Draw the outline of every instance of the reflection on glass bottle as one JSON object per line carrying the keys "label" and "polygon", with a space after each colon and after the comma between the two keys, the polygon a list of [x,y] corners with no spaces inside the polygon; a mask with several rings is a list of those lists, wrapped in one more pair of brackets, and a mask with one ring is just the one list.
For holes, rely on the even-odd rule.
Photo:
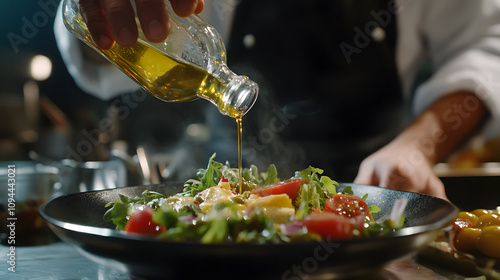
{"label": "reflection on glass bottle", "polygon": [[218,107],[222,114],[238,119],[250,110],[256,100],[258,93],[258,85],[246,77],[234,74],[226,65],[226,52],[221,38],[217,31],[199,16],[179,17],[174,13],[168,0],[165,1],[169,13],[171,30],[167,39],[160,43],[150,43],[145,37],[138,22],[139,32],[139,40],[133,47],[124,47],[116,44],[109,50],[99,49],[92,40],[80,13],[76,0],[64,0],[63,11],[64,22],[68,30],[73,33],[87,44],[99,52],[145,89],[159,99],[170,102],[180,102],[192,100],[200,97],[208,100]]}

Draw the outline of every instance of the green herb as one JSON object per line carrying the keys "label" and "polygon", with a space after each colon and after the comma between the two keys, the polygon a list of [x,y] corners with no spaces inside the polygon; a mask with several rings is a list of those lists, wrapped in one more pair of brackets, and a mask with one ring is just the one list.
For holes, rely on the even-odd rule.
{"label": "green herb", "polygon": [[179,211],[176,211],[172,206],[167,203],[164,203],[154,214],[152,220],[157,223],[163,225],[168,229],[170,228],[179,226],[179,217],[184,216],[190,215],[193,214],[185,209],[187,208],[183,208]]}
{"label": "green herb", "polygon": [[222,171],[221,171],[223,164],[219,163],[220,162],[213,161],[216,155],[215,153],[209,158],[209,162],[207,168],[208,169],[199,169],[197,173],[197,176],[201,182],[204,189],[206,189],[217,185],[219,182],[222,176]]}
{"label": "green herb", "polygon": [[298,178],[302,179],[302,185],[299,194],[294,203],[297,209],[297,213],[296,215],[299,220],[301,219],[314,208],[323,209],[327,197],[331,196],[336,194],[336,189],[339,185],[337,182],[326,176],[320,176],[317,174],[322,174],[324,170],[310,166],[302,171],[297,171],[292,179],[296,179]]}
{"label": "green herb", "polygon": [[363,232],[365,237],[374,237],[386,235],[395,231],[402,228],[404,224],[405,219],[403,214],[398,224],[394,224],[392,220],[388,219],[381,221],[373,221],[369,223],[365,227]]}
{"label": "green herb", "polygon": [[[187,196],[194,196],[198,193],[206,189],[217,185],[223,176],[231,182],[235,183],[239,182],[238,168],[232,168],[228,162],[223,164],[214,160],[216,155],[215,153],[209,158],[209,162],[206,169],[198,169],[197,172],[196,179],[190,179],[185,182],[183,191],[180,195]],[[246,182],[255,186],[265,186],[273,183],[277,181],[277,170],[275,165],[271,164],[265,173],[259,173],[257,166],[252,165],[248,168],[243,168],[242,176],[245,182]]]}
{"label": "green herb", "polygon": [[367,209],[369,209],[369,213],[373,214],[378,213],[382,210],[381,208],[376,205],[372,205]]}
{"label": "green herb", "polygon": [[134,198],[130,198],[126,196],[120,194],[118,199],[115,201],[107,204],[105,207],[112,207],[106,211],[103,217],[104,221],[112,221],[115,225],[118,230],[123,230],[128,220],[128,216],[131,214],[130,212],[137,207],[144,205],[152,200],[146,197],[142,197],[138,196]]}
{"label": "green herb", "polygon": [[162,194],[154,191],[146,190],[142,193],[142,194],[147,197],[152,198],[167,198],[170,196]]}
{"label": "green herb", "polygon": [[127,221],[128,211],[128,203],[124,202],[124,201],[120,199],[116,201],[107,205],[107,207],[112,206],[112,208],[108,209],[104,215],[104,221],[112,221],[115,225],[117,230],[123,230],[128,220]]}
{"label": "green herb", "polygon": [[322,186],[326,189],[327,193],[328,196],[332,196],[336,194],[336,187],[338,187],[340,185],[335,181],[326,176],[321,176],[321,178],[320,180],[322,184]]}
{"label": "green herb", "polygon": [[347,186],[339,193],[346,195],[354,195],[353,190],[352,192],[352,188],[351,186]]}
{"label": "green herb", "polygon": [[197,179],[192,179],[188,180],[184,183],[184,187],[182,195],[187,196],[193,196],[202,191],[206,189],[217,185],[222,177],[222,170],[223,164],[214,161],[216,154],[215,152],[210,158],[206,169],[198,169],[196,175]]}
{"label": "green herb", "polygon": [[266,172],[264,173],[259,173],[258,169],[255,165],[251,165],[249,168],[245,168],[242,173],[244,173],[242,175],[245,181],[260,187],[268,185],[276,182],[278,178],[277,175],[277,170],[274,164],[270,164],[272,165],[269,165]]}

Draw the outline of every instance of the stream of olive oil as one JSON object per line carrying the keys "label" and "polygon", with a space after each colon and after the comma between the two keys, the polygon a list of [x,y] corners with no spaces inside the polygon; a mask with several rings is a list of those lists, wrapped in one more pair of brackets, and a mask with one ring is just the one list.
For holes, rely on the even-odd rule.
{"label": "stream of olive oil", "polygon": [[237,119],[236,117],[238,140],[238,165],[239,185],[239,194],[243,193],[242,192],[243,185],[242,168],[242,117],[238,117]]}
{"label": "stream of olive oil", "polygon": [[161,52],[140,39],[131,47],[125,47],[115,44],[110,50],[103,50],[98,48],[93,41],[83,20],[79,18],[78,22],[82,29],[86,32],[84,38],[85,42],[99,51],[117,66],[131,78],[154,96],[162,100],[169,102],[181,102],[193,100],[201,97],[206,99],[218,106],[220,108],[225,108],[229,116],[236,119],[238,132],[238,158],[239,192],[241,193],[243,181],[242,174],[242,112],[225,106],[221,96],[226,84],[221,81],[203,69],[187,62],[180,61]]}

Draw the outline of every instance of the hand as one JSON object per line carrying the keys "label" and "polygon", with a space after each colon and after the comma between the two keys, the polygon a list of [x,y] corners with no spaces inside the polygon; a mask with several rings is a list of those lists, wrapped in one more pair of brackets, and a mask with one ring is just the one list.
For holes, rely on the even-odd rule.
{"label": "hand", "polygon": [[[115,41],[122,46],[132,46],[137,41],[138,33],[133,8],[129,0],[78,0],[81,13],[87,25],[93,39],[97,46],[103,49],[108,49],[112,47]],[[167,12],[165,6],[164,0],[134,0],[136,4],[137,12],[140,23],[147,39],[153,42],[160,42],[166,39],[170,29]],[[203,0],[170,0],[173,8],[176,14],[183,17],[199,13],[204,9],[204,4]]]}
{"label": "hand", "polygon": [[399,190],[411,191],[430,195],[447,200],[444,186],[440,179],[433,173],[432,166],[423,152],[411,143],[402,144],[396,141],[391,143],[368,157],[362,162],[357,176],[353,182],[360,184],[373,185]]}
{"label": "hand", "polygon": [[373,185],[416,192],[432,195],[440,198],[447,199],[443,183],[437,177],[432,170],[432,166],[446,157],[457,147],[470,137],[487,119],[489,114],[483,101],[471,91],[459,91],[445,95],[434,103],[420,115],[390,143],[364,160],[361,165],[354,183]]}

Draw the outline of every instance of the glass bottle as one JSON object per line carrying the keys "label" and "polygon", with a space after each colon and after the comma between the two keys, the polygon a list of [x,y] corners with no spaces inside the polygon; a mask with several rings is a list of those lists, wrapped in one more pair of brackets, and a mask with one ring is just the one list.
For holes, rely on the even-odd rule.
{"label": "glass bottle", "polygon": [[236,75],[227,67],[225,47],[219,34],[214,28],[199,16],[179,17],[174,13],[169,1],[164,0],[169,14],[171,30],[168,37],[165,41],[158,43],[149,42],[143,33],[136,15],[139,32],[138,42],[133,47],[125,47],[115,44],[110,50],[103,50],[97,47],[93,41],[79,10],[76,0],[64,0],[63,7],[63,17],[66,28],[91,47],[100,53],[141,86],[157,98],[169,102],[181,102],[193,100],[201,97],[215,104],[221,113],[237,119],[242,117],[253,105],[258,95],[258,85],[246,77]]}

